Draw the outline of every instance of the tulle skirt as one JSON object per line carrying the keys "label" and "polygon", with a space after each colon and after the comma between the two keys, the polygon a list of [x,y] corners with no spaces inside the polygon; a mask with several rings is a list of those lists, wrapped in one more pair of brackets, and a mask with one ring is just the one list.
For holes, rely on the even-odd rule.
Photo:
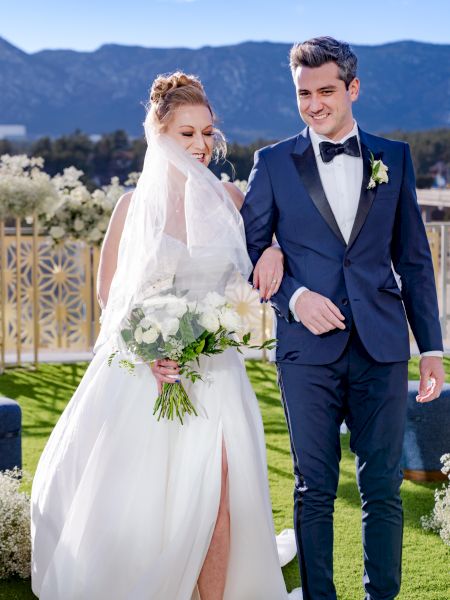
{"label": "tulle skirt", "polygon": [[[224,600],[284,600],[288,598],[282,575],[273,525],[268,486],[263,426],[256,398],[248,380],[242,358],[233,348],[213,358],[203,358],[200,366],[205,381],[185,382],[186,389],[200,416],[186,417],[185,423],[156,420],[152,413],[157,391],[155,379],[147,365],[138,365],[133,376],[118,366],[119,356],[108,366],[109,347],[103,346],[95,355],[80,384],[53,431],[39,462],[32,489],[32,590],[42,600],[192,600],[197,597],[196,584],[214,531],[221,491],[222,442],[227,452],[231,532],[231,548]],[[284,550],[290,555],[295,542],[292,537]]]}

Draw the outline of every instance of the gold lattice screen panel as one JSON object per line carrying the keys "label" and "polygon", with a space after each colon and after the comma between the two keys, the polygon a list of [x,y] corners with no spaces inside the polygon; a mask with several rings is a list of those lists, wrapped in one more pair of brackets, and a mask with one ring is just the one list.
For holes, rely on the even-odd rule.
{"label": "gold lattice screen panel", "polygon": [[[4,235],[0,229],[2,268],[0,275],[1,289],[0,316],[4,315],[0,330],[0,339],[4,328],[5,333],[3,353],[17,353],[33,350],[36,316],[39,324],[39,349],[90,350],[98,334],[99,309],[95,292],[95,283],[99,260],[99,250],[88,246],[82,242],[68,240],[55,247],[48,237],[36,237],[36,257],[33,251],[33,236],[24,235]],[[258,294],[245,281],[227,290],[230,298],[243,318],[245,331],[252,331],[252,341],[257,345],[265,338],[273,337],[273,312],[269,305],[260,304]],[[427,228],[437,282],[439,271],[442,267],[441,244],[441,228],[431,226]],[[33,265],[37,265],[37,295],[34,289]]]}
{"label": "gold lattice screen panel", "polygon": [[39,348],[85,350],[91,347],[93,335],[93,274],[91,249],[82,242],[70,241],[54,246],[48,238],[39,237],[37,241],[38,294],[36,307],[34,303],[32,270],[33,266],[33,242],[31,237],[21,237],[18,244],[15,236],[5,236],[3,242],[5,246],[5,322],[6,328],[5,349],[12,352],[16,351],[18,330],[20,330],[20,342],[22,351],[31,350],[33,346],[33,321],[36,312],[39,316]]}

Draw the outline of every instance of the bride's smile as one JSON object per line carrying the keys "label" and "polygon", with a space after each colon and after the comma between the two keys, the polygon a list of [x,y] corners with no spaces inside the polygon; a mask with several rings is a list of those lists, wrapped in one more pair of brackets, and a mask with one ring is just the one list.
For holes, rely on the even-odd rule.
{"label": "bride's smile", "polygon": [[207,167],[210,162],[212,157],[214,141],[214,130],[212,116],[210,110],[205,105],[183,105],[173,112],[173,116],[167,126],[165,133],[179,144],[196,159]]}

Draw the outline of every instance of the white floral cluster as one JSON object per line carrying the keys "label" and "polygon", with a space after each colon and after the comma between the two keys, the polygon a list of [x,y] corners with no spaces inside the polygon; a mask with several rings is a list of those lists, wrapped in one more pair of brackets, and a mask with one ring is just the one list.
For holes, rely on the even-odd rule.
{"label": "white floral cluster", "polygon": [[41,216],[41,225],[47,229],[54,242],[58,242],[67,237],[84,241],[90,244],[101,244],[108,226],[111,215],[115,205],[120,197],[124,193],[124,189],[119,183],[118,177],[113,178],[110,184],[96,190],[91,194],[80,179],[84,173],[73,167],[65,168],[62,175],[54,176],[53,181],[59,196],[59,204],[52,210]]}
{"label": "white floral cluster", "polygon": [[376,185],[389,182],[388,172],[389,168],[383,163],[381,159],[376,160],[371,153],[371,176],[368,184],[367,189],[373,189]]}
{"label": "white floral cluster", "polygon": [[[236,180],[233,180],[234,185],[235,185],[241,190],[243,194],[245,194],[247,190],[248,184],[247,180],[243,180],[235,179]],[[221,173],[221,181],[224,182],[228,182],[231,180],[228,174],[224,173]]]}
{"label": "white floral cluster", "polygon": [[209,292],[198,306],[197,309],[200,313],[199,323],[209,332],[216,332],[221,327],[228,331],[236,331],[242,328],[242,322],[238,313],[229,305],[224,297],[215,292]]}
{"label": "white floral cluster", "polygon": [[145,316],[141,319],[133,334],[137,344],[154,344],[161,335],[163,342],[169,342],[171,348],[169,358],[175,360],[181,356],[185,345],[182,340],[176,337],[180,330],[180,324],[183,317],[187,312],[196,317],[199,325],[209,332],[214,333],[221,327],[229,332],[239,330],[242,326],[241,318],[238,314],[227,302],[225,297],[215,292],[209,292],[201,302],[193,302],[181,297],[171,294],[148,299],[142,304],[142,310]]}
{"label": "white floral cluster", "polygon": [[183,298],[169,294],[162,297],[152,298],[145,301],[142,307],[145,317],[140,321],[139,325],[134,332],[135,341],[139,344],[143,343],[148,344],[154,343],[158,338],[160,333],[165,343],[179,331],[180,324],[180,320],[192,305]]}
{"label": "white floral cluster", "polygon": [[32,217],[32,214],[52,211],[58,203],[58,196],[57,191],[50,176],[43,171],[44,160],[38,157],[29,158],[25,155],[12,156],[5,154],[0,157],[0,219],[5,219],[9,217],[18,218]]}
{"label": "white floral cluster", "polygon": [[[435,505],[431,515],[421,518],[421,522],[424,529],[438,533],[445,544],[450,546],[450,483],[440,489],[435,490]],[[450,481],[450,452],[442,456],[440,460],[443,463],[442,472],[447,475]]]}
{"label": "white floral cluster", "polygon": [[18,576],[22,578],[30,578],[31,547],[30,526],[30,500],[27,494],[19,491],[20,483],[20,472],[17,468],[11,471],[0,472],[0,579],[5,579],[11,576]]}

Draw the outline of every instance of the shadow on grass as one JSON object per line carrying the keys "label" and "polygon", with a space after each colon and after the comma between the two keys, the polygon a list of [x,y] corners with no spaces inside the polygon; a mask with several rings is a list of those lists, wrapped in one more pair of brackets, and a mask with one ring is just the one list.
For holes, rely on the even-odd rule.
{"label": "shadow on grass", "polygon": [[24,438],[33,439],[43,439],[47,438],[74,392],[86,370],[87,363],[76,363],[72,364],[42,364],[37,371],[25,368],[7,369],[0,379],[0,395],[6,396],[19,402],[22,410],[22,430]]}
{"label": "shadow on grass", "polygon": [[[438,482],[434,483],[424,483],[408,481],[404,480],[401,489],[401,494],[404,512],[404,516],[405,526],[421,530],[420,517],[427,514],[432,510],[434,503],[434,496],[430,492],[442,484]],[[350,467],[350,461],[354,456],[348,448],[349,435],[342,436],[342,440],[343,456],[345,453],[345,460],[341,461],[340,470],[340,482],[338,490],[338,498],[351,506],[360,509],[361,505],[359,493],[356,482],[356,470],[353,462],[353,468]]]}
{"label": "shadow on grass", "polygon": [[0,600],[36,600],[36,597],[31,590],[31,579],[18,579],[12,578],[7,581],[0,580]]}
{"label": "shadow on grass", "polygon": [[[285,448],[285,438],[281,441],[283,442],[283,446],[282,447],[269,443],[266,442],[266,448],[273,451],[286,456],[291,457],[291,454],[288,448]],[[283,433],[287,433],[287,432],[286,428],[283,432]]]}
{"label": "shadow on grass", "polygon": [[294,479],[292,472],[287,471],[274,466],[269,464],[268,469],[269,473],[271,473],[289,480],[289,481],[293,483]]}

